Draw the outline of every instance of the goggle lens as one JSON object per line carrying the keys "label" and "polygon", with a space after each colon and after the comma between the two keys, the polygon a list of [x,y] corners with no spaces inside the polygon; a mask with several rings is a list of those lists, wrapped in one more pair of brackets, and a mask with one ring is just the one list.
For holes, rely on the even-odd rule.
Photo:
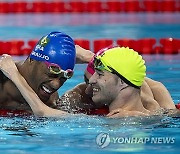
{"label": "goggle lens", "polygon": [[50,72],[50,73],[55,74],[57,75],[62,74],[63,77],[68,79],[72,77],[73,75],[73,70],[69,69],[68,69],[65,71],[62,69],[61,68],[59,65],[51,63],[45,62],[45,63],[47,66]]}
{"label": "goggle lens", "polygon": [[94,60],[94,68],[101,71],[107,70],[103,63],[102,62],[99,58],[95,57]]}

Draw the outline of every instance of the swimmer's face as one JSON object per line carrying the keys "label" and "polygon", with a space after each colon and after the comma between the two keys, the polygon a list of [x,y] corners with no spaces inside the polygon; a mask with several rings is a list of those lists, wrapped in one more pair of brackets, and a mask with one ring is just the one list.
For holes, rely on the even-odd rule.
{"label": "swimmer's face", "polygon": [[67,79],[63,77],[59,74],[54,74],[50,71],[45,63],[36,61],[33,61],[33,64],[31,69],[32,71],[32,75],[30,79],[30,82],[32,83],[29,83],[33,89],[37,94],[39,97],[43,102],[47,102],[50,98],[50,96],[60,88],[64,83]]}
{"label": "swimmer's face", "polygon": [[96,71],[92,76],[89,81],[89,82],[92,86],[92,92],[93,94],[92,99],[96,104],[96,105],[100,107],[104,105],[108,105],[108,107],[111,103],[111,102],[115,100],[119,92],[119,86],[118,82],[119,82],[117,75],[111,73],[107,71],[100,71],[96,70]]}

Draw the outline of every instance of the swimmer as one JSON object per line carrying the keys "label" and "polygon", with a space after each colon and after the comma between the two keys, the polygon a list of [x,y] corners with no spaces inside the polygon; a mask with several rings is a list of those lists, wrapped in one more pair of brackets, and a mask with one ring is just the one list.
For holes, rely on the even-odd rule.
{"label": "swimmer", "polygon": [[[34,91],[40,99],[42,101],[47,105],[53,108],[56,106],[55,102],[59,97],[57,91],[64,83],[68,79],[72,77],[76,57],[75,46],[74,42],[71,37],[64,33],[60,32],[52,32],[47,35],[41,38],[37,44],[34,49],[28,57],[24,62],[16,62],[16,66],[21,75],[23,76],[29,85]],[[0,71],[0,109],[15,110],[25,110],[31,112],[31,109],[24,99],[19,91],[12,81],[10,80]]]}
{"label": "swimmer", "polygon": [[[85,83],[82,83],[78,85],[72,89],[66,92],[63,96],[58,99],[57,104],[58,109],[60,109],[69,112],[77,113],[94,114],[105,114],[109,113],[108,107],[109,106],[105,105],[102,107],[98,107],[92,100],[92,91],[91,86],[87,86],[89,82],[90,77],[94,74],[95,71],[93,62],[95,58],[92,58],[88,65],[86,70],[84,74],[84,79]],[[159,109],[163,108],[168,110],[169,109],[174,109],[175,107],[174,103],[168,91],[165,86],[161,83],[157,81],[155,81],[147,77],[145,77],[145,79],[142,86],[141,85],[141,90],[140,94],[143,104],[144,107],[152,112]],[[100,50],[95,56],[102,54],[107,48]]]}
{"label": "swimmer", "polygon": [[[15,67],[15,64],[13,67],[13,63],[12,60],[9,56],[5,56],[6,60],[4,60],[4,63],[1,60],[1,69],[3,68],[3,72],[11,79],[11,77],[13,81],[14,82],[15,82],[17,86],[21,91],[23,95],[27,100],[29,99],[28,103],[29,103],[35,115],[42,116],[44,116],[51,117],[56,116],[54,117],[59,116],[62,114],[62,111],[58,110],[52,109],[47,106],[40,101],[39,102],[37,95],[35,98],[33,95],[34,92],[33,91],[28,85],[24,79],[20,75],[18,78],[14,78],[10,75],[14,69],[11,72],[8,67],[9,66],[11,66],[11,68]],[[117,110],[120,111],[121,109],[121,114],[111,114],[114,112],[110,112],[108,116],[112,117],[117,116],[124,116],[126,115],[130,116],[143,115],[147,115],[147,113],[145,113],[138,111],[128,111],[121,108]],[[81,92],[85,94],[86,94],[81,88],[77,88],[78,86],[74,89],[78,89],[81,94]],[[95,103],[94,102],[93,104],[90,96],[88,97],[91,103],[91,106],[92,108]],[[143,108],[144,111],[149,112],[151,112],[148,110]],[[95,105],[97,109],[97,106],[98,106],[102,107],[102,105]],[[103,104],[103,107],[106,106],[107,108],[107,104]],[[18,77],[18,73],[15,71],[17,75]],[[5,63],[9,62],[9,64],[7,64]],[[2,66],[2,64],[6,64],[3,66]],[[28,98],[33,98],[32,100]],[[77,91],[74,93],[78,93]],[[80,97],[83,98],[83,97],[84,96]],[[85,104],[84,106],[86,106]],[[73,95],[73,92],[72,93]]]}
{"label": "swimmer", "polygon": [[[96,104],[101,105],[105,104],[109,106],[109,114],[106,116],[116,117],[129,115],[151,115],[156,114],[157,109],[154,109],[153,112],[145,108],[143,100],[141,97],[141,86],[143,85],[146,74],[146,69],[145,62],[139,54],[133,50],[128,48],[121,47],[117,47],[107,50],[101,55],[95,57],[94,64],[96,71],[90,79],[89,82],[93,90],[93,94],[92,99]],[[121,112],[124,110],[129,111],[129,113]]]}

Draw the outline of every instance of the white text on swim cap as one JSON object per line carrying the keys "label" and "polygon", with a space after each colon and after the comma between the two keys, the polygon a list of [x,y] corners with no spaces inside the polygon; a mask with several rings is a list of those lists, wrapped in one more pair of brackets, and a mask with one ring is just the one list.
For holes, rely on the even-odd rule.
{"label": "white text on swim cap", "polygon": [[35,52],[34,50],[31,54],[32,55],[36,57],[38,57],[46,60],[47,61],[50,59],[49,56]]}
{"label": "white text on swim cap", "polygon": [[42,51],[44,51],[44,47],[38,44],[35,48],[35,50],[39,50],[38,49]]}

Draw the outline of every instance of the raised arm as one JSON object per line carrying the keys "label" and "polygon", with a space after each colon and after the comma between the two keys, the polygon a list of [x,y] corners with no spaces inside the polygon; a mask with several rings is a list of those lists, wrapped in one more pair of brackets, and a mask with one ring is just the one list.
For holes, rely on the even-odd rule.
{"label": "raised arm", "polygon": [[30,106],[33,112],[36,116],[45,117],[58,117],[69,114],[63,111],[51,108],[46,105],[41,101],[37,95],[33,90],[28,84],[26,81],[19,72],[14,62],[11,57],[12,56],[7,55],[3,55],[1,59],[0,60],[0,68],[3,73],[11,80],[12,80],[17,87],[20,91],[23,96],[26,100],[27,102]]}
{"label": "raised arm", "polygon": [[91,60],[94,55],[94,53],[92,51],[88,50],[87,50],[83,48],[78,45],[74,46],[76,47],[76,63],[79,64],[83,63],[87,63]]}

